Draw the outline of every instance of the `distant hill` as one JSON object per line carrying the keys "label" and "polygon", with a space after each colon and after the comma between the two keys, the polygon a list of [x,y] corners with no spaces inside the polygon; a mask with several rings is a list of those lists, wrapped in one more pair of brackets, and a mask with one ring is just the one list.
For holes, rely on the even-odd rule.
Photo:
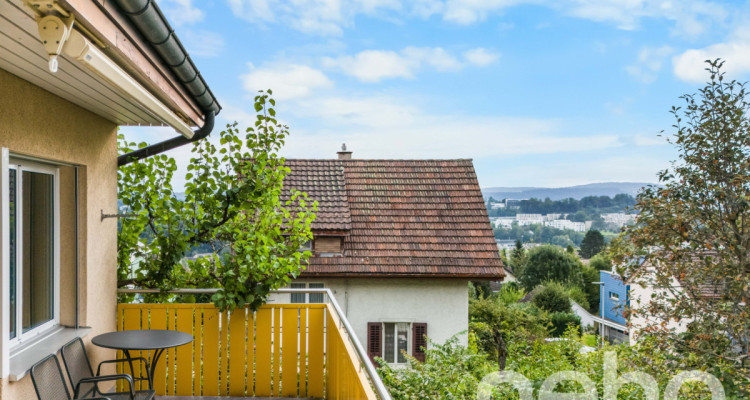
{"label": "distant hill", "polygon": [[612,197],[618,194],[625,193],[635,196],[640,189],[650,183],[622,182],[607,182],[557,188],[525,187],[499,187],[483,188],[482,191],[485,197],[492,197],[498,200],[506,198],[511,199],[529,199],[531,198],[544,199],[548,197],[552,200],[559,200],[569,198],[580,199],[587,196],[607,196]]}

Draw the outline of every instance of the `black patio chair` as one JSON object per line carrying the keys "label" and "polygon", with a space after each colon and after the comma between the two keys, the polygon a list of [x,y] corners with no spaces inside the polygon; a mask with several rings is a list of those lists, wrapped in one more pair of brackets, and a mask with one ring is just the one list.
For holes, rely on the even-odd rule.
{"label": "black patio chair", "polygon": [[[105,375],[100,375],[102,365],[108,363],[116,363],[127,362],[131,363],[136,360],[142,361],[148,369],[148,362],[143,358],[131,358],[111,360],[104,361],[99,364],[96,376],[94,374],[86,352],[84,344],[80,338],[76,338],[64,345],[61,350],[62,356],[71,384],[74,388],[75,395],[78,396],[81,392],[85,396],[92,395],[96,397],[97,393],[107,397],[112,400],[150,400],[154,398],[155,392],[152,390],[146,390],[136,391],[133,377],[127,374]],[[97,384],[102,381],[114,381],[115,380],[124,379],[128,381],[129,385],[129,392],[102,393]]]}
{"label": "black patio chair", "polygon": [[[39,400],[72,400],[57,357],[53,353],[31,367],[31,376],[33,384]],[[106,397],[86,398],[75,398],[78,400],[112,400]]]}

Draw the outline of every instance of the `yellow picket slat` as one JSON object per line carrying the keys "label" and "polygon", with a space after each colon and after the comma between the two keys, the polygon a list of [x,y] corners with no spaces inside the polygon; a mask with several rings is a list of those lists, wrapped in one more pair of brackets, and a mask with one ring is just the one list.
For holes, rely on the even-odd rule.
{"label": "yellow picket slat", "polygon": [[246,349],[246,374],[247,396],[252,396],[254,392],[254,371],[255,367],[254,360],[255,360],[254,353],[255,352],[254,345],[255,347],[254,341],[255,329],[253,313],[248,309],[247,316],[247,326]]}
{"label": "yellow picket slat", "polygon": [[228,312],[221,312],[220,341],[220,356],[219,377],[220,379],[219,396],[226,396],[228,388],[228,379],[227,375],[228,367],[227,355],[228,345]]}
{"label": "yellow picket slat", "polygon": [[285,308],[282,313],[282,322],[281,329],[282,333],[281,352],[281,397],[297,397],[298,367],[298,333],[299,309]]}
{"label": "yellow picket slat", "polygon": [[275,397],[279,397],[280,391],[280,329],[281,331],[280,313],[281,309],[277,307],[273,307],[273,321],[274,325],[273,334],[273,368],[272,372],[273,382],[273,394]]}
{"label": "yellow picket slat", "polygon": [[299,393],[300,397],[307,397],[307,389],[306,385],[307,379],[307,349],[306,345],[307,337],[307,317],[308,309],[303,307],[300,311],[299,334]]}
{"label": "yellow picket slat", "polygon": [[[123,317],[124,319],[124,323],[123,330],[137,330],[142,329],[142,311],[147,314],[147,310],[137,309],[125,309]],[[141,367],[141,363],[137,362],[132,363],[133,370],[131,370],[130,363],[125,363],[123,369],[125,373],[135,377],[146,376],[142,374]],[[136,357],[140,356],[139,352],[135,351],[128,352],[131,357]],[[136,388],[140,388],[140,382],[136,384]]]}
{"label": "yellow picket slat", "polygon": [[203,355],[203,396],[215,396],[219,394],[219,332],[220,314],[219,309],[205,309],[203,321],[204,326]]}
{"label": "yellow picket slat", "polygon": [[272,324],[272,309],[268,308],[260,308],[256,313],[256,340],[255,391],[255,397],[267,397],[271,396],[271,365],[272,361],[271,356]]}
{"label": "yellow picket slat", "polygon": [[[177,347],[175,353],[175,357],[172,361],[175,363],[176,371],[176,388],[175,393],[179,396],[185,396],[192,395],[193,363],[193,343]],[[176,330],[193,335],[193,329],[194,325],[193,316],[193,310],[189,309],[174,309],[176,320]]]}
{"label": "yellow picket slat", "polygon": [[246,351],[245,346],[247,333],[246,332],[246,309],[242,308],[231,311],[229,325],[229,350],[228,348],[229,366],[228,376],[229,382],[229,396],[245,396],[245,381]]}
{"label": "yellow picket slat", "polygon": [[324,366],[323,362],[324,346],[324,311],[321,309],[310,309],[308,323],[309,327],[308,340],[309,345],[308,352],[308,396],[313,397],[322,398],[324,393]]}
{"label": "yellow picket slat", "polygon": [[194,335],[193,350],[194,363],[193,378],[193,394],[199,397],[202,393],[201,385],[203,377],[202,372],[203,368],[202,349],[203,319],[203,308],[194,308],[194,330],[193,337]]}

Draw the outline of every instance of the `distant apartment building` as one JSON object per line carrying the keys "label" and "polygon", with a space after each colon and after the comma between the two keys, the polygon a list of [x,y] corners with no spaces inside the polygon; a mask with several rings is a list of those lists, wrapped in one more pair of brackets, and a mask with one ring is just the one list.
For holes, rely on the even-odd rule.
{"label": "distant apartment building", "polygon": [[492,202],[494,203],[490,203],[490,208],[493,209],[501,209],[506,207],[505,203],[496,203]]}
{"label": "distant apartment building", "polygon": [[632,214],[620,213],[602,213],[601,216],[605,223],[617,225],[619,228],[631,222],[634,218]]}
{"label": "distant apartment building", "polygon": [[575,222],[567,220],[561,219],[558,219],[546,222],[545,225],[558,229],[565,229],[572,230],[578,232],[585,232],[587,229],[587,224],[584,222]]}
{"label": "distant apartment building", "polygon": [[491,218],[491,221],[494,228],[498,228],[500,227],[507,228],[511,228],[513,223],[516,221],[516,217],[494,217],[496,218]]}

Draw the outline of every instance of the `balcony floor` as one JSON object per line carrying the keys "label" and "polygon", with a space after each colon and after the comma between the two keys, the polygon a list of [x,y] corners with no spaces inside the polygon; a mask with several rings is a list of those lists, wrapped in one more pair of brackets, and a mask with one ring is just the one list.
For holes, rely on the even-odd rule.
{"label": "balcony floor", "polygon": [[[156,396],[155,400],[283,400],[285,399],[292,400],[292,398],[266,397],[211,397],[189,396]],[[312,398],[293,398],[299,400],[315,400]]]}

